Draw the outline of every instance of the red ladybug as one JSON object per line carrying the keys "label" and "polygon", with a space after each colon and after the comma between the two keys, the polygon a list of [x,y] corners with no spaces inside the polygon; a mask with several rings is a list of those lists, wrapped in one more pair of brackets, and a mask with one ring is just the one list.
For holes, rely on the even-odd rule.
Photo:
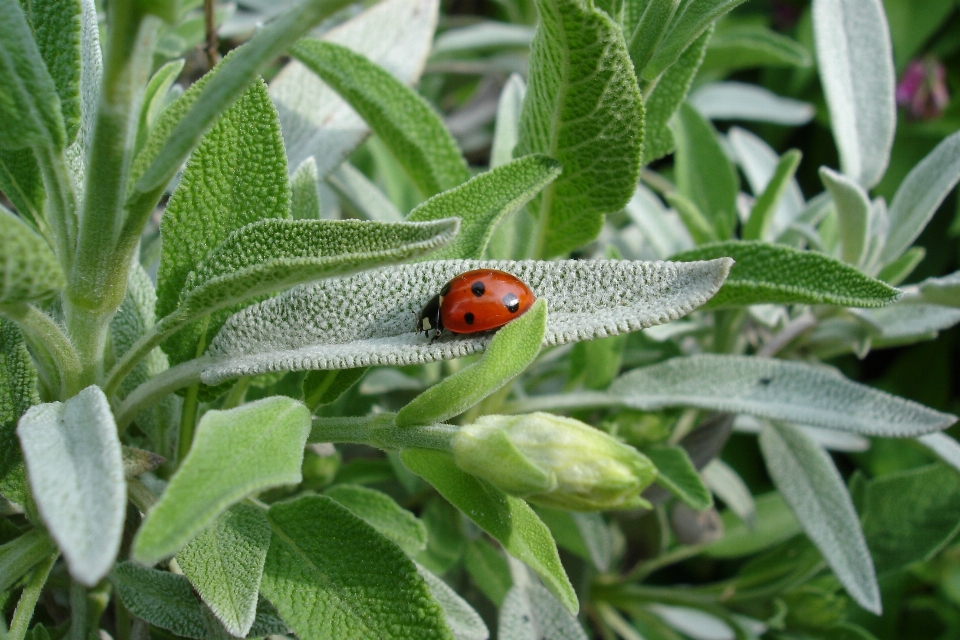
{"label": "red ladybug", "polygon": [[475,333],[498,328],[526,312],[536,299],[529,286],[511,274],[494,269],[478,269],[461,274],[446,283],[439,293],[430,299],[416,316],[416,333],[428,334],[430,330],[435,330],[434,341],[446,329],[456,333]]}

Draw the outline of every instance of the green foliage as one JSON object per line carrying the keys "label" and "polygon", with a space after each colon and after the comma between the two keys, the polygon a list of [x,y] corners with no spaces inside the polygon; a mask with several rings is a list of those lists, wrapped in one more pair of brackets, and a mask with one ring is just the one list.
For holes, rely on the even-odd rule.
{"label": "green foliage", "polygon": [[319,178],[315,161],[310,157],[299,166],[291,177],[291,215],[296,220],[313,220],[321,217],[321,204],[318,183]]}
{"label": "green foliage", "polygon": [[466,165],[455,142],[436,114],[422,98],[370,61],[342,46],[328,42],[307,40],[294,47],[294,55],[340,93],[366,121],[388,147],[407,172],[422,194],[428,197],[457,186],[470,178]]}
{"label": "green foliage", "polygon": [[265,488],[300,482],[303,445],[309,432],[309,411],[300,403],[283,396],[261,400],[229,411],[209,411],[200,421],[190,453],[171,480],[159,502],[151,509],[134,542],[133,557],[143,563],[155,562],[177,552],[198,533],[212,523],[220,513],[246,496]]}
{"label": "green foliage", "polygon": [[725,29],[715,34],[711,40],[701,69],[704,74],[733,71],[740,69],[760,66],[769,67],[794,67],[805,68],[811,66],[812,60],[809,51],[803,46],[791,38],[764,27],[754,26],[743,26]]}
{"label": "green foliage", "polygon": [[708,556],[720,558],[734,558],[748,556],[772,547],[797,535],[802,530],[799,523],[779,493],[772,492],[755,497],[756,511],[754,524],[752,527],[735,517],[731,511],[724,512],[723,517],[725,534],[723,538],[711,544],[705,551]]}
{"label": "green foliage", "polygon": [[718,18],[741,4],[745,0],[711,0],[704,2],[692,2],[687,0],[674,16],[670,26],[655,54],[644,70],[644,78],[653,79],[677,61],[683,52]]}
{"label": "green foliage", "polygon": [[18,419],[32,406],[40,403],[37,387],[37,375],[19,330],[12,322],[0,317],[0,495],[15,503],[26,504],[28,493],[23,459],[16,433]]}
{"label": "green foliage", "polygon": [[0,305],[33,302],[48,299],[63,287],[65,278],[54,254],[49,245],[18,218],[0,206],[0,249],[4,257],[3,263],[0,267],[0,279],[3,283],[0,293]]}
{"label": "green foliage", "polygon": [[391,498],[382,492],[357,485],[345,484],[338,484],[324,491],[324,495],[333,499],[365,521],[380,533],[397,544],[408,555],[413,556],[426,547],[427,533],[425,525],[410,512],[404,509]]}
{"label": "green foliage", "polygon": [[638,176],[643,138],[643,105],[623,36],[615,23],[603,12],[580,0],[538,0],[540,22],[531,47],[529,84],[521,115],[515,156],[543,153],[559,161],[563,168],[563,174],[531,203],[539,224],[534,256],[542,258],[563,254],[594,239],[602,227],[604,215],[618,210],[626,204],[635,188]]}
{"label": "green foliage", "polygon": [[674,260],[684,261],[714,259],[720,256],[729,256],[736,261],[723,287],[709,303],[711,307],[718,307],[765,303],[795,304],[800,303],[814,304],[823,303],[869,308],[885,306],[896,301],[902,295],[898,290],[868,276],[853,268],[817,252],[796,250],[785,246],[759,242],[745,242],[741,241],[710,244],[673,256]]}
{"label": "green foliage", "polygon": [[801,154],[795,148],[783,155],[780,159],[773,175],[751,210],[750,215],[743,231],[743,240],[749,240],[766,239],[769,235],[774,218],[776,206],[785,194],[800,162]]}
{"label": "green foliage", "polygon": [[667,489],[689,507],[699,512],[713,506],[713,498],[687,454],[681,447],[673,446],[656,446],[644,450],[645,455],[650,458],[657,470],[657,483]]}
{"label": "green foliage", "polygon": [[[272,533],[261,589],[299,637],[310,640],[329,637],[346,638],[367,638],[387,628],[394,637],[451,637],[442,612],[413,563],[397,546],[333,499],[322,496],[309,496],[291,502],[275,504],[268,512]],[[305,607],[305,597],[311,604]]]}

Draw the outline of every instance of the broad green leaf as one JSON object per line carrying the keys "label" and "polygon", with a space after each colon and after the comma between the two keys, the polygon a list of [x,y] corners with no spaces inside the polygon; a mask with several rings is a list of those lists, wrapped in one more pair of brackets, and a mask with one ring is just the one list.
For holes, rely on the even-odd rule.
{"label": "broad green leaf", "polygon": [[894,101],[894,72],[890,38],[886,17],[880,0],[813,0],[812,11],[819,73],[830,115],[831,127],[840,158],[842,173],[866,188],[874,186],[882,177],[887,167],[896,124],[896,109]]}
{"label": "broad green leaf", "polygon": [[801,154],[798,150],[794,149],[784,154],[781,158],[774,173],[763,192],[758,197],[751,211],[746,225],[743,230],[742,237],[746,240],[770,239],[772,227],[777,206],[790,185],[801,159]]}
{"label": "broad green leaf", "polygon": [[658,472],[656,482],[670,492],[688,506],[697,511],[701,511],[713,507],[713,498],[684,449],[676,446],[657,446],[642,450],[644,454],[654,463]]}
{"label": "broad green leaf", "polygon": [[570,356],[570,365],[571,371],[570,382],[582,381],[583,386],[588,389],[605,389],[620,372],[627,336],[612,336],[607,338],[603,338],[577,343]]}
{"label": "broad green leaf", "polygon": [[695,203],[678,192],[670,192],[665,195],[665,199],[677,213],[691,238],[698,244],[716,242],[718,238],[717,230]]}
{"label": "broad green leaf", "polygon": [[703,73],[725,73],[739,69],[755,67],[785,67],[806,68],[811,66],[812,59],[808,50],[797,41],[762,26],[744,25],[719,31],[713,37],[707,50],[702,69]]}
{"label": "broad green leaf", "polygon": [[0,546],[0,590],[5,592],[15,587],[16,583],[33,567],[56,551],[56,546],[49,536],[39,529],[33,529]]}
{"label": "broad green leaf", "polygon": [[801,528],[795,517],[779,493],[771,492],[756,497],[756,513],[754,523],[752,527],[745,523],[730,510],[723,513],[724,537],[708,546],[704,551],[707,556],[719,558],[735,558],[751,555],[789,539],[801,532]]}
{"label": "broad green leaf", "polygon": [[753,241],[731,241],[706,245],[672,257],[680,261],[713,259],[722,256],[729,256],[736,261],[724,286],[710,302],[711,308],[767,303],[788,304],[831,304],[855,307],[881,307],[895,302],[901,295],[900,291],[868,276],[854,268],[815,251],[802,251],[785,246]]}
{"label": "broad green leaf", "polygon": [[127,499],[121,447],[109,402],[99,387],[91,386],[65,402],[44,403],[30,408],[21,418],[17,427],[33,496],[47,529],[63,553],[72,576],[84,585],[93,586],[110,570],[120,546]]}
{"label": "broad green leaf", "polygon": [[49,298],[64,286],[65,278],[57,259],[47,242],[22,221],[0,205],[0,255],[4,256],[0,268],[0,306],[7,304],[39,301]]}
{"label": "broad green leaf", "polygon": [[760,444],[768,472],[777,488],[791,508],[807,535],[817,547],[853,599],[865,609],[879,615],[882,609],[875,570],[857,514],[845,485],[830,456],[799,429],[785,424],[774,423],[763,427],[760,436]]}
{"label": "broad green leaf", "polygon": [[28,21],[33,31],[33,36],[41,56],[57,90],[66,134],[66,144],[71,143],[79,130],[81,113],[80,98],[81,54],[81,6],[79,0],[32,0],[22,4]]}
{"label": "broad green leaf", "polygon": [[443,422],[459,414],[504,386],[525,370],[534,360],[539,353],[544,340],[548,314],[545,301],[539,299],[522,317],[509,323],[494,335],[481,359],[446,378],[418,396],[397,413],[396,424],[401,427]]}
{"label": "broad green leaf", "polygon": [[66,132],[56,85],[45,64],[30,27],[26,20],[20,4],[17,0],[0,0],[0,75],[4,80],[0,93],[0,119],[4,124],[0,131],[0,147],[7,149],[17,149],[25,147],[45,147],[47,152],[57,152],[63,149],[66,143]]}
{"label": "broad green leaf", "polygon": [[945,462],[960,472],[960,444],[953,438],[943,433],[932,433],[917,438],[918,442],[933,452]]}
{"label": "broad green leaf", "polygon": [[932,557],[951,541],[960,529],[960,477],[955,470],[941,464],[935,464],[877,477],[867,483],[861,511],[863,531],[872,553],[878,574],[883,574]]}
{"label": "broad green leaf", "polygon": [[259,587],[271,536],[270,528],[262,508],[240,502],[227,510],[183,548],[176,556],[177,563],[194,588],[228,631],[236,637],[245,637],[252,627],[256,614]]}
{"label": "broad green leaf", "polygon": [[462,221],[462,227],[456,238],[448,245],[429,254],[431,259],[481,258],[496,226],[525,205],[538,193],[561,175],[561,168],[557,162],[545,156],[537,154],[523,157],[500,167],[476,176],[460,186],[438,194],[415,208],[406,218],[410,222],[442,219],[457,215]]}
{"label": "broad green leaf", "polygon": [[866,254],[869,229],[870,207],[869,197],[865,190],[853,180],[826,167],[820,167],[820,177],[833,201],[838,217],[842,261],[856,266],[861,264]]}
{"label": "broad green leaf", "polygon": [[[668,29],[681,1],[679,0],[653,0],[646,3],[646,7],[636,23],[629,38],[628,49],[633,66],[638,79],[643,77],[643,71],[652,58],[664,35]],[[632,21],[628,19],[624,26],[629,29]]]}
{"label": "broad green leaf", "polygon": [[412,556],[426,547],[427,533],[425,525],[410,512],[403,508],[392,498],[383,492],[353,484],[338,484],[324,491],[324,495],[338,502],[390,540],[394,541],[405,553]]}
{"label": "broad green leaf", "polygon": [[167,102],[169,91],[175,81],[181,73],[186,62],[182,59],[177,59],[166,63],[153,74],[145,90],[139,120],[137,134],[137,150],[142,147]]}
{"label": "broad green leaf", "polygon": [[537,0],[540,21],[530,52],[528,88],[520,118],[519,139],[513,156],[543,153],[560,162],[564,173],[534,200],[531,206],[539,225],[534,256],[544,258],[564,254],[594,239],[602,227],[604,215],[620,210],[629,200],[635,190],[639,174],[643,137],[643,104],[625,42],[618,24],[586,0]]}
{"label": "broad green leaf", "polygon": [[558,546],[590,562],[601,572],[608,572],[611,559],[613,541],[609,527],[600,513],[575,512],[537,506],[538,515],[549,528]]}
{"label": "broad green leaf", "polygon": [[[284,67],[270,83],[270,94],[279,112],[290,165],[297,166],[310,156],[315,157],[320,177],[326,176],[345,160],[369,133],[369,126],[337,93],[300,62],[293,60]],[[345,46],[385,69],[408,87],[418,81],[431,46],[437,23],[439,2],[435,0],[383,0],[323,34],[323,40]]]}
{"label": "broad green leaf", "polygon": [[455,640],[487,640],[489,636],[489,631],[479,614],[452,588],[443,580],[421,565],[416,564],[417,570],[426,583],[435,601],[442,607],[447,625],[450,629]]}
{"label": "broad green leaf", "polygon": [[652,80],[677,61],[680,57],[715,20],[744,2],[746,0],[709,0],[703,1],[685,0],[676,13],[669,29],[649,64],[644,71],[644,78]]}
{"label": "broad green leaf", "polygon": [[359,368],[324,371],[318,370],[308,372],[304,379],[302,387],[303,391],[303,401],[311,411],[315,411],[319,406],[334,402],[338,399],[364,376],[368,370],[365,366]]}
{"label": "broad green leaf", "polygon": [[464,566],[477,588],[495,605],[499,608],[502,604],[504,598],[512,585],[511,577],[508,564],[502,552],[496,548],[485,538],[481,537],[471,542],[467,548],[464,557]]}
{"label": "broad green leaf", "polygon": [[139,562],[151,564],[176,553],[199,532],[208,526],[226,509],[246,496],[271,487],[300,482],[303,448],[310,429],[309,412],[303,404],[286,397],[275,396],[226,411],[209,411],[200,419],[191,449],[158,502],[148,513],[133,543],[132,557]]}
{"label": "broad green leaf", "polygon": [[[416,561],[436,573],[442,575],[452,569],[461,559],[468,543],[465,533],[464,521],[460,511],[446,500],[437,495],[427,499],[421,518],[428,530],[428,539],[427,548],[416,557]],[[401,462],[401,466],[407,473],[411,473]],[[418,481],[423,482],[418,476],[414,475]]]}
{"label": "broad green leaf", "polygon": [[188,91],[179,102],[179,106],[164,113],[165,124],[156,126],[132,174],[136,182],[127,203],[138,211],[145,206],[152,208],[164,187],[220,114],[231,108],[251,84],[255,85],[258,72],[318,23],[347,4],[347,0],[307,0],[261,29],[244,45],[231,52],[194,92]]}
{"label": "broad green leaf", "polygon": [[[459,226],[456,217],[420,223],[384,223],[354,220],[301,220],[267,219],[249,224],[232,233],[190,272],[183,286],[178,314],[191,319],[243,302],[264,294],[321,278],[342,275],[427,254],[448,243],[457,233]],[[219,324],[211,323],[209,332],[219,329]]]}
{"label": "broad green leaf", "polygon": [[[176,190],[170,199],[161,222],[161,254],[157,280],[157,315],[162,318],[177,310],[189,275],[202,264],[230,234],[253,222],[269,218],[289,218],[290,195],[285,155],[276,114],[261,80],[251,86],[237,103],[222,115],[191,156]],[[202,330],[198,325],[184,334],[162,345],[174,364],[195,357]]]}
{"label": "broad green leaf", "polygon": [[291,215],[296,220],[315,220],[321,218],[321,206],[317,167],[312,155],[300,165],[291,177]]}
{"label": "broad green leaf", "polygon": [[459,469],[449,453],[423,449],[407,449],[401,452],[401,459],[406,466],[432,484],[443,496],[484,530],[501,543],[510,554],[534,570],[548,588],[572,614],[577,612],[579,606],[576,595],[561,565],[555,544],[548,529],[524,501],[507,495]]}
{"label": "broad green leaf", "polygon": [[16,434],[17,421],[30,407],[40,403],[37,385],[38,376],[19,330],[13,322],[0,317],[0,495],[17,504],[24,505],[28,498],[23,457]]}
{"label": "broad green leaf", "polygon": [[519,120],[523,102],[526,92],[526,83],[519,74],[511,74],[504,86],[499,98],[493,140],[491,144],[490,159],[490,165],[491,169],[507,164],[514,159],[513,151],[517,143],[519,132]]}
{"label": "broad green leaf", "polygon": [[900,185],[890,206],[890,232],[880,257],[881,264],[889,264],[899,257],[921,233],[943,201],[960,179],[960,132],[956,132],[942,141],[919,163],[913,168]]}
{"label": "broad green leaf", "polygon": [[832,368],[797,362],[744,356],[703,354],[672,359],[659,364],[634,370],[622,376],[610,386],[610,392],[628,406],[645,411],[681,406],[734,413],[744,413],[763,418],[793,422],[868,435],[891,437],[910,437],[942,430],[955,422],[956,417],[848,380]]}
{"label": "broad green leaf", "polygon": [[344,200],[354,207],[363,218],[381,222],[401,222],[404,217],[386,195],[369,179],[360,171],[348,162],[345,162],[326,176],[327,182],[337,193]]}
{"label": "broad green leaf", "polygon": [[307,496],[294,501],[274,504],[267,513],[273,533],[261,587],[262,592],[275,606],[300,639],[309,640],[324,638],[425,637],[452,638],[445,624],[443,611],[432,597],[429,588],[410,559],[394,544],[381,535],[371,526],[332,499],[322,496]]}
{"label": "broad green leaf", "polygon": [[677,146],[675,157],[675,177],[678,191],[696,205],[714,227],[720,239],[729,239],[737,223],[736,198],[739,188],[737,174],[720,145],[715,130],[693,107],[686,103],[680,106],[673,128]]}
{"label": "broad green leaf", "polygon": [[507,594],[500,611],[498,630],[498,639],[503,640],[525,640],[529,638],[549,638],[555,640],[587,640],[587,637],[575,616],[549,591],[538,584],[530,583],[523,585],[514,585]]}
{"label": "broad green leaf", "polygon": [[710,27],[682,53],[676,62],[662,75],[653,88],[645,97],[645,127],[642,164],[646,165],[674,151],[676,147],[675,136],[668,123],[686,98],[695,77],[703,59],[705,51],[714,29]]}
{"label": "broad green leaf", "polygon": [[423,195],[428,197],[461,184],[470,177],[466,164],[455,141],[436,113],[422,97],[366,58],[341,45],[315,40],[306,40],[295,45],[293,53],[299,61],[316,73],[333,88],[359,113],[399,161]]}
{"label": "broad green leaf", "polygon": [[814,105],[790,98],[782,97],[762,87],[752,84],[730,81],[712,83],[701,86],[690,95],[689,101],[703,117],[712,120],[745,120],[797,126],[805,124],[814,118],[815,112]]}
{"label": "broad green leaf", "polygon": [[203,382],[216,384],[231,377],[286,370],[353,368],[374,365],[396,366],[465,356],[482,351],[492,339],[489,334],[456,336],[446,335],[434,342],[414,333],[413,315],[453,277],[470,269],[493,268],[509,271],[528,284],[538,298],[544,298],[550,311],[543,344],[553,345],[633,331],[681,317],[709,299],[716,292],[730,268],[729,259],[691,264],[593,260],[548,262],[464,261],[437,261],[388,268],[301,287],[248,308],[231,318],[210,345],[211,356],[202,372]]}
{"label": "broad green leaf", "polygon": [[28,148],[14,150],[0,149],[0,189],[7,197],[20,215],[36,228],[39,221],[43,219],[44,200],[46,196],[41,174],[32,150]]}

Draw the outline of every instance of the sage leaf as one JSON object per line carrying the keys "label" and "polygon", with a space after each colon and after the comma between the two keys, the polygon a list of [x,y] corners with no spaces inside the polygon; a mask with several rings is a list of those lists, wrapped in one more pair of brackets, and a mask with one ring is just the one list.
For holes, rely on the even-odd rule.
{"label": "sage leaf", "polygon": [[425,525],[410,512],[403,508],[392,498],[383,492],[353,484],[338,484],[324,491],[324,495],[338,502],[390,540],[394,541],[405,553],[412,556],[426,548],[427,532]]}
{"label": "sage leaf", "polygon": [[500,611],[498,630],[498,639],[503,640],[526,640],[530,638],[548,638],[556,640],[586,640],[587,637],[575,616],[549,591],[538,584],[531,583],[524,585],[514,585],[507,593]]}
{"label": "sage leaf", "polygon": [[291,213],[293,218],[297,220],[315,220],[321,218],[321,202],[319,188],[317,166],[312,156],[303,161],[291,177]]}
{"label": "sage leaf", "polygon": [[960,322],[960,309],[938,305],[907,302],[899,303],[883,309],[851,310],[857,318],[867,324],[869,331],[874,337],[874,343],[878,346],[885,344],[894,344],[910,341],[935,338],[938,332],[951,327]]}
{"label": "sage leaf", "polygon": [[879,615],[882,609],[875,570],[856,511],[842,479],[828,454],[798,428],[784,424],[774,423],[762,428],[759,441],[768,472],[808,536],[813,541],[851,597],[865,609]]}
{"label": "sage leaf", "polygon": [[47,242],[21,220],[0,205],[0,253],[3,257],[0,268],[0,307],[5,304],[41,301],[49,298],[64,286],[65,278],[55,255]]}
{"label": "sage leaf", "polygon": [[99,387],[90,386],[65,402],[44,403],[30,408],[21,418],[17,430],[23,451],[28,476],[34,499],[48,531],[64,555],[71,575],[83,585],[93,586],[110,570],[119,549],[127,500],[121,447],[109,402]]}
{"label": "sage leaf", "polygon": [[644,449],[643,453],[655,464],[658,473],[656,483],[667,490],[691,508],[697,511],[702,511],[713,506],[713,498],[684,449],[676,446],[657,446]]}
{"label": "sage leaf", "polygon": [[33,529],[0,546],[0,589],[6,591],[14,587],[19,580],[38,563],[47,558],[56,551],[56,546],[49,536],[40,529]]}
{"label": "sage leaf", "polygon": [[678,192],[665,193],[665,200],[673,207],[692,239],[699,244],[709,243],[718,241],[718,234],[716,228],[700,210],[696,204]]}
{"label": "sage leaf", "polygon": [[792,538],[802,531],[800,524],[780,494],[774,491],[756,497],[755,503],[756,507],[754,519],[752,526],[733,514],[731,510],[723,513],[724,537],[705,548],[705,555],[717,558],[736,558],[752,555]]}
{"label": "sage leaf", "polygon": [[361,216],[367,219],[382,222],[401,222],[404,217],[386,195],[369,179],[360,171],[347,161],[326,176],[326,181],[337,193],[344,200],[357,209]]}
{"label": "sage leaf", "polygon": [[917,440],[924,446],[933,452],[945,462],[960,472],[960,443],[948,435],[941,433],[932,433],[919,437]]}
{"label": "sage leaf", "polygon": [[[269,218],[289,218],[290,195],[286,162],[278,120],[262,80],[254,83],[203,138],[187,164],[181,179],[166,208],[160,227],[162,241],[160,261],[157,277],[157,313],[162,319],[176,310],[189,275],[233,232],[252,222]],[[163,346],[173,365],[195,357],[202,330],[195,326],[190,333],[167,341]]]}
{"label": "sage leaf", "polygon": [[295,45],[292,51],[299,61],[316,73],[348,102],[377,134],[405,170],[422,194],[428,197],[461,184],[469,178],[467,166],[453,137],[443,124],[439,116],[422,97],[366,58],[342,45],[315,40],[305,40]]}
{"label": "sage leaf", "polygon": [[882,307],[897,301],[902,294],[899,290],[866,275],[853,267],[813,251],[802,251],[785,246],[755,241],[730,241],[707,245],[673,256],[672,259],[681,261],[713,259],[727,255],[736,261],[724,285],[708,304],[713,308],[766,303],[785,304],[831,304],[854,307]]}
{"label": "sage leaf", "polygon": [[511,74],[504,86],[498,101],[495,129],[490,154],[490,168],[496,168],[509,162],[513,159],[513,151],[517,143],[519,132],[519,120],[523,102],[526,92],[526,83],[519,74]]}
{"label": "sage leaf", "polygon": [[862,187],[851,179],[822,166],[820,172],[821,179],[831,196],[839,219],[839,231],[842,259],[849,264],[860,265],[866,254],[868,238],[870,213],[870,203],[868,195]]}
{"label": "sage leaf", "polygon": [[924,302],[953,307],[960,308],[960,271],[956,271],[949,275],[937,278],[929,278],[919,283],[918,288]]}
{"label": "sage leaf", "polygon": [[633,370],[623,375],[611,385],[609,392],[630,407],[646,411],[677,406],[686,406],[733,413],[743,413],[762,418],[787,421],[868,435],[891,437],[911,437],[942,430],[955,422],[956,417],[848,380],[832,368],[797,362],[743,356],[702,354],[675,358],[659,364]]}
{"label": "sage leaf", "polygon": [[802,156],[798,150],[794,149],[784,154],[778,163],[773,175],[770,179],[762,193],[760,193],[750,213],[747,223],[744,228],[742,236],[744,240],[772,239],[776,238],[771,232],[777,207],[790,185]]}
{"label": "sage leaf", "polygon": [[133,543],[132,556],[138,562],[152,564],[177,552],[230,506],[248,495],[267,488],[300,482],[303,450],[310,427],[309,412],[303,404],[283,396],[276,396],[224,411],[208,411],[200,420],[190,452],[170,481],[160,499],[148,513]]}
{"label": "sage leaf", "polygon": [[894,96],[895,79],[889,30],[882,3],[878,0],[814,0],[812,7],[813,22],[819,73],[830,115],[831,128],[838,151],[843,174],[866,188],[874,186],[885,173],[893,141],[896,119]]}
{"label": "sage leaf", "polygon": [[619,27],[608,15],[584,0],[537,0],[540,21],[530,51],[528,89],[520,116],[519,137],[514,157],[542,152],[560,162],[564,173],[534,200],[531,209],[540,220],[534,257],[545,258],[562,254],[593,240],[601,230],[604,214],[616,212],[627,203],[635,190],[639,174],[643,137],[643,104],[626,45]]}
{"label": "sage leaf", "polygon": [[259,588],[271,535],[270,527],[262,509],[252,505],[240,503],[233,506],[218,517],[212,525],[202,531],[177,553],[176,560],[183,573],[230,634],[237,637],[245,637],[255,621]]}
{"label": "sage leaf", "polygon": [[812,120],[815,114],[815,108],[811,104],[794,99],[782,97],[762,87],[752,84],[729,81],[712,83],[700,87],[690,95],[689,101],[703,117],[712,120],[744,120],[796,126],[802,125]]}
{"label": "sage leaf", "polygon": [[652,59],[644,71],[644,78],[652,80],[677,61],[684,51],[717,19],[744,2],[746,0],[709,0],[702,2],[686,1],[674,16],[669,29]]}
{"label": "sage leaf", "polygon": [[702,61],[713,30],[711,25],[681,55],[662,75],[653,88],[645,98],[645,127],[642,164],[646,165],[673,152],[676,147],[675,136],[668,123],[687,96]]}
{"label": "sage leaf", "polygon": [[765,27],[748,25],[724,29],[715,35],[710,42],[701,70],[705,75],[723,73],[745,68],[762,67],[782,67],[809,68],[813,62],[810,53],[801,43]]}
{"label": "sage leaf", "polygon": [[137,150],[141,149],[145,143],[150,132],[167,103],[169,92],[174,83],[181,73],[186,62],[182,59],[178,59],[166,63],[153,73],[145,89],[140,114],[137,131]]}
{"label": "sage leaf", "polygon": [[753,526],[755,522],[756,505],[753,497],[745,483],[735,470],[717,457],[702,469],[702,475],[704,483],[741,521],[749,527]]}
{"label": "sage leaf", "polygon": [[561,565],[556,547],[548,529],[529,506],[522,500],[505,494],[458,468],[451,455],[445,452],[423,449],[406,449],[401,452],[401,459],[406,467],[429,482],[452,504],[500,543],[514,557],[523,562],[535,572],[567,611],[575,614],[579,607],[576,595]]}
{"label": "sage leaf", "polygon": [[901,183],[894,197],[889,210],[890,222],[889,235],[880,257],[880,263],[889,264],[899,257],[921,233],[943,201],[960,179],[960,132],[956,132],[942,141],[919,163],[915,166]]}
{"label": "sage leaf", "polygon": [[5,124],[0,130],[0,147],[7,149],[19,149],[25,147],[44,147],[46,153],[62,151],[66,143],[66,132],[56,85],[48,70],[20,4],[17,0],[0,0],[0,77],[5,79],[0,101],[0,120]]}
{"label": "sage leaf", "polygon": [[436,37],[430,55],[435,58],[444,54],[473,52],[482,50],[512,47],[527,48],[533,37],[534,29],[526,25],[514,24],[492,21],[482,21],[465,27],[448,29]]}
{"label": "sage leaf", "polygon": [[934,464],[885,475],[867,481],[863,498],[862,515],[863,532],[871,550],[878,575],[882,575],[916,562],[930,559],[952,540],[960,529],[960,478],[955,470],[941,464]]}
{"label": "sage leaf", "polygon": [[430,254],[430,259],[481,258],[496,226],[506,218],[520,209],[545,187],[554,181],[562,172],[558,163],[545,156],[537,154],[523,157],[502,166],[476,176],[460,186],[436,195],[414,209],[406,218],[408,222],[434,220],[457,216],[461,218],[462,229],[452,242]]}
{"label": "sage leaf", "polygon": [[685,264],[593,260],[551,262],[441,261],[387,268],[304,286],[248,308],[232,317],[210,345],[211,356],[200,375],[206,384],[215,384],[235,376],[286,370],[350,368],[374,365],[396,366],[464,356],[482,351],[492,339],[489,335],[445,336],[435,342],[414,334],[414,314],[451,278],[470,269],[491,268],[508,271],[528,284],[537,297],[546,299],[550,312],[543,344],[553,345],[633,331],[676,319],[704,303],[721,285],[730,267],[730,260]]}
{"label": "sage leaf", "polygon": [[29,498],[22,452],[16,434],[17,421],[30,407],[41,403],[37,387],[38,375],[19,330],[13,322],[0,317],[0,495],[17,504],[24,505]]}
{"label": "sage leaf", "polygon": [[512,584],[508,563],[503,553],[484,538],[479,538],[470,542],[464,555],[464,566],[478,589],[497,607],[501,607],[505,596]]}
{"label": "sage leaf", "polygon": [[624,20],[624,33],[631,33],[628,44],[628,50],[636,74],[639,79],[643,77],[643,72],[656,50],[668,28],[680,4],[680,0],[657,0],[652,2],[648,2],[634,25],[632,19],[632,10],[625,8],[631,15]]}
{"label": "sage leaf", "polygon": [[654,193],[641,184],[624,210],[639,229],[645,239],[649,244],[655,259],[666,259],[675,254],[693,247],[694,243],[676,211],[669,211]]}
{"label": "sage leaf", "polygon": [[[326,176],[344,161],[369,133],[369,127],[354,110],[313,72],[294,59],[280,71],[270,84],[270,94],[278,110],[290,165],[296,167],[311,155],[316,159],[319,177]],[[345,46],[385,69],[402,83],[410,86],[418,80],[430,49],[438,18],[439,1],[435,0],[385,0],[368,8],[358,15],[326,32],[321,39]]]}
{"label": "sage leaf", "polygon": [[489,636],[489,631],[478,613],[453,589],[443,580],[421,565],[415,563],[417,570],[428,586],[434,599],[443,609],[447,625],[450,629],[455,640],[487,640]]}
{"label": "sage leaf", "polygon": [[400,427],[438,423],[458,415],[507,384],[526,369],[539,354],[547,324],[547,309],[544,300],[538,300],[522,317],[509,323],[494,335],[481,359],[446,378],[415,398],[398,412],[395,423]]}
{"label": "sage leaf", "polygon": [[[322,496],[307,496],[294,501],[274,504],[267,513],[273,534],[260,589],[301,639],[310,640],[324,638],[363,639],[375,637],[453,637],[445,624],[443,611],[432,597],[429,588],[410,559],[394,544],[375,531],[372,527],[330,498]],[[305,598],[312,606],[304,606]]]}
{"label": "sage leaf", "polygon": [[673,128],[677,146],[675,157],[675,174],[678,191],[696,205],[699,211],[706,215],[720,239],[729,239],[737,223],[736,198],[739,188],[737,174],[720,145],[715,130],[693,107],[686,103],[680,106]]}
{"label": "sage leaf", "polygon": [[0,148],[0,189],[8,198],[18,213],[36,230],[43,220],[44,202],[46,195],[41,174],[32,150],[28,148],[12,150]]}

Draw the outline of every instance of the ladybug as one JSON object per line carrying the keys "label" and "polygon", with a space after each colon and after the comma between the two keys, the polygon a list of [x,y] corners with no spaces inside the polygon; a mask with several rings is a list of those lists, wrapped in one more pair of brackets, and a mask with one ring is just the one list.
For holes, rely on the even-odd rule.
{"label": "ladybug", "polygon": [[438,338],[445,329],[458,334],[476,333],[498,328],[526,312],[533,304],[536,298],[528,285],[513,275],[502,271],[490,269],[479,269],[460,274],[445,284],[439,293],[430,299],[416,316],[416,334],[423,333],[428,335],[430,330],[435,330],[434,341]]}

